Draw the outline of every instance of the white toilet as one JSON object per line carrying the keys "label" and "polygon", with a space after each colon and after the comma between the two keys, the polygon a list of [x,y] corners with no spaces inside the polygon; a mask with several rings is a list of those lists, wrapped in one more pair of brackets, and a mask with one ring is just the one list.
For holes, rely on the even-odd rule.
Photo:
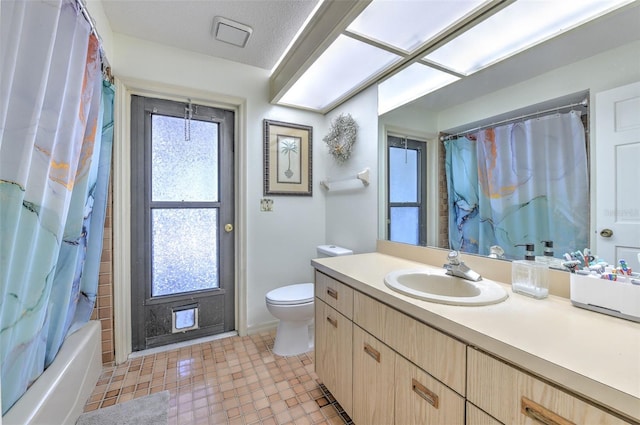
{"label": "white toilet", "polygon": [[[311,331],[314,315],[314,283],[300,283],[277,288],[267,293],[265,298],[267,308],[272,315],[279,319],[276,337],[272,353],[282,356],[291,356],[308,352],[313,346],[313,335]],[[319,245],[317,249],[318,257],[329,257],[347,255],[351,255],[353,251],[333,245]]]}

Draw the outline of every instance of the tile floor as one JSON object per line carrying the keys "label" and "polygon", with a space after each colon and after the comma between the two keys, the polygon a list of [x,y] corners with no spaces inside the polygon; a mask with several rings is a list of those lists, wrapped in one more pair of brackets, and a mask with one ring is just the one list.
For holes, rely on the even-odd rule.
{"label": "tile floor", "polygon": [[170,392],[168,416],[170,424],[297,424],[352,424],[351,420],[314,374],[313,352],[291,357],[281,357],[271,353],[275,332],[268,332],[245,337],[235,336],[136,358],[117,366],[105,366],[97,384],[85,407],[86,412],[165,390]]}

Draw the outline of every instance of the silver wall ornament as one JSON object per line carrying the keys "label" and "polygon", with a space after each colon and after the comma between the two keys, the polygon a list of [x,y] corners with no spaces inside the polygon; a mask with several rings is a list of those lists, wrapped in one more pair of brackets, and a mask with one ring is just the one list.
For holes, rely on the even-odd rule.
{"label": "silver wall ornament", "polygon": [[330,131],[323,139],[329,148],[329,152],[337,162],[344,163],[350,158],[353,146],[356,141],[358,125],[350,114],[340,114],[332,121]]}

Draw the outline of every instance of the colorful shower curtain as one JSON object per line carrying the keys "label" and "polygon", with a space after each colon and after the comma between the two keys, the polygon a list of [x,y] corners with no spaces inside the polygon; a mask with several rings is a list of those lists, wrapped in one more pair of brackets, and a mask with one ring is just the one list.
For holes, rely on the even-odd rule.
{"label": "colorful shower curtain", "polygon": [[542,241],[553,240],[556,256],[588,247],[589,191],[585,131],[579,112],[572,111],[564,114],[556,114],[483,130],[465,137],[445,142],[446,156],[445,164],[449,199],[449,242],[452,249],[487,255],[494,244],[504,249],[506,258],[523,259],[525,249],[516,244],[535,243],[537,255],[542,255]]}
{"label": "colorful shower curtain", "polygon": [[11,407],[54,359],[66,336],[89,319],[96,296],[112,145],[112,116],[113,90],[109,83],[103,84],[99,43],[74,0],[3,0],[0,31],[2,56],[0,87],[0,349],[2,414]]}

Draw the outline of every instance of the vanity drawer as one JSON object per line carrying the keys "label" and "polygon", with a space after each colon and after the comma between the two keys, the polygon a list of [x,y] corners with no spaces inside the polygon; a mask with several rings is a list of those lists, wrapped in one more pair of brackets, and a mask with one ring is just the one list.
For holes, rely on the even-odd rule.
{"label": "vanity drawer", "polygon": [[315,275],[315,296],[322,300],[351,320],[353,311],[353,298],[354,290],[348,286],[316,270]]}
{"label": "vanity drawer", "polygon": [[577,424],[624,424],[628,423],[588,403],[486,354],[469,347],[468,352],[468,376],[467,399],[498,420],[506,424],[526,424],[545,423],[562,425]]}
{"label": "vanity drawer", "polygon": [[395,425],[415,425],[432,424],[463,425],[465,421],[465,402],[464,398],[402,357],[396,355],[395,376]]}
{"label": "vanity drawer", "polygon": [[453,389],[461,395],[465,395],[466,351],[465,344],[438,331],[362,293],[355,291],[353,317],[354,322],[388,345],[400,354],[414,363],[419,367]]}

